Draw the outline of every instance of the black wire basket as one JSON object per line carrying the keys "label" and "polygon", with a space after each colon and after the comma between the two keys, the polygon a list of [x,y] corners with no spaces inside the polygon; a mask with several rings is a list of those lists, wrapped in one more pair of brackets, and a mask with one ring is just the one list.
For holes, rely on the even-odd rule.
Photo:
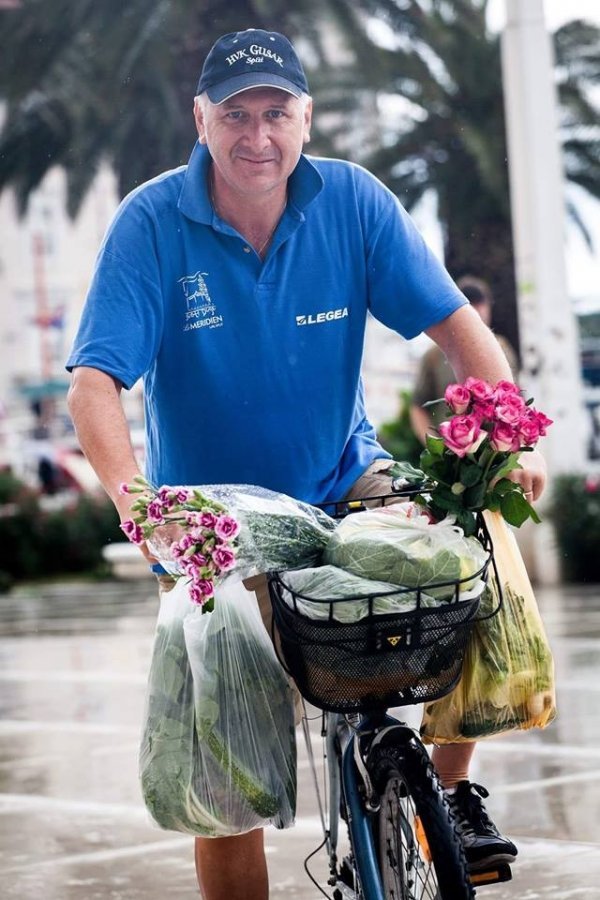
{"label": "black wire basket", "polygon": [[[389,591],[357,596],[351,599],[364,603],[368,612],[358,622],[346,623],[336,620],[336,604],[349,600],[320,600],[298,593],[286,581],[286,573],[269,573],[268,581],[274,621],[278,634],[276,645],[283,665],[292,676],[304,698],[320,709],[337,712],[359,712],[380,708],[416,704],[437,699],[451,691],[460,679],[466,647],[474,622],[498,613],[501,597],[492,611],[480,615],[480,596],[461,596],[461,589],[476,577],[487,579],[489,567],[493,564],[493,546],[484,522],[481,517],[478,522],[478,537],[486,552],[486,560],[481,569],[467,578],[430,584],[422,588],[402,588],[392,584]],[[404,612],[380,614],[374,611],[378,598],[410,594],[415,608]],[[424,604],[423,597],[440,588],[447,589],[450,597],[434,607]],[[323,607],[318,619],[308,617],[301,609],[305,600]],[[351,510],[335,514],[340,517]]]}

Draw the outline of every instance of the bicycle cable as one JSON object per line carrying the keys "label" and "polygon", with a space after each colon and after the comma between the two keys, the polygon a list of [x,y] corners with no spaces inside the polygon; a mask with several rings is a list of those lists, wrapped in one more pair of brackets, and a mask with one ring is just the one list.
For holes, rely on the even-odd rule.
{"label": "bicycle cable", "polygon": [[303,698],[302,702],[304,713],[302,720],[302,726],[310,768],[316,793],[322,829],[325,838],[323,844],[327,843],[329,836],[326,820],[326,814],[321,797],[315,760],[314,756],[310,731],[306,715],[306,707]]}
{"label": "bicycle cable", "polygon": [[327,842],[328,838],[328,834],[327,832],[323,840],[304,860],[303,865],[305,871],[308,877],[323,896],[327,898],[327,900],[333,900],[332,895],[328,894],[317,881],[309,870],[308,863],[317,853],[321,851]]}

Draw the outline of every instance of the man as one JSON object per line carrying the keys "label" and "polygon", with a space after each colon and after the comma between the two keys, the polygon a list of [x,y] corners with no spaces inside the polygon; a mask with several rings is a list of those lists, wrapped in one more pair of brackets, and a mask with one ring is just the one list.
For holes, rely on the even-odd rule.
{"label": "man", "polygon": [[[434,344],[422,356],[418,369],[410,409],[410,421],[415,434],[424,445],[426,433],[433,433],[437,425],[442,419],[444,405],[424,407],[425,403],[444,397],[445,388],[455,380],[455,376],[446,357],[438,345]],[[466,274],[456,282],[458,287],[487,326],[491,324],[493,301],[492,291],[487,283],[481,279]],[[501,335],[496,335],[499,344],[510,366],[513,381],[518,379],[518,361],[515,353],[508,340]]]}
{"label": "man", "polygon": [[[367,310],[409,339],[424,330],[441,346],[460,380],[471,374],[493,382],[510,377],[510,369],[495,340],[424,243],[395,197],[362,168],[334,160],[309,159],[301,153],[310,133],[312,106],[304,71],[289,41],[279,34],[252,29],[220,37],[204,62],[194,109],[199,139],[188,166],[166,173],[137,189],[123,202],[105,238],[68,368],[74,371],[69,404],[81,444],[123,519],[129,517],[130,498],[118,495],[118,485],[139,473],[118,395],[144,377],[147,438],[146,474],[154,484],[255,483],[313,503],[389,489],[389,460],[364,412],[360,367]],[[229,838],[196,838],[196,865],[204,900],[263,900],[269,893],[261,830]],[[465,780],[472,744],[436,751],[436,763],[448,787]],[[470,831],[470,858],[477,866],[485,856],[514,857],[517,848],[488,827],[478,838]],[[545,481],[543,460],[532,452],[518,478],[535,499]],[[476,808],[472,828],[481,830],[480,799],[467,784],[466,806]]]}

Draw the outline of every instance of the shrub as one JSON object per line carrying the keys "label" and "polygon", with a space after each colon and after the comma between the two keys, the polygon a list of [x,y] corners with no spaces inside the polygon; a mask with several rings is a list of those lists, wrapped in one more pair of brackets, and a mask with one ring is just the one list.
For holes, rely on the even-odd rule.
{"label": "shrub", "polygon": [[562,575],[565,580],[579,582],[600,582],[600,478],[578,474],[556,476],[553,486],[549,515],[555,527],[561,562]]}
{"label": "shrub", "polygon": [[407,390],[402,390],[399,395],[400,404],[397,416],[394,420],[383,424],[378,430],[378,438],[383,447],[397,460],[408,462],[418,467],[420,457],[423,447],[413,431],[411,426],[409,413],[411,401],[411,392]]}
{"label": "shrub", "polygon": [[108,498],[97,498],[83,495],[62,508],[46,511],[41,508],[38,497],[16,484],[11,501],[0,507],[0,545],[2,549],[2,563],[0,567],[0,590],[6,590],[15,580],[84,572],[92,573],[103,567],[102,549],[107,543],[126,540],[120,529],[117,513]]}

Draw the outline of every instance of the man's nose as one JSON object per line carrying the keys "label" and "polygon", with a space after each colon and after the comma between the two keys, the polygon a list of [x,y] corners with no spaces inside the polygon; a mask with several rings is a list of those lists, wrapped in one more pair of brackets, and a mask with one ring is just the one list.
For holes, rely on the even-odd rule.
{"label": "man's nose", "polygon": [[248,138],[251,143],[252,147],[258,150],[262,150],[269,146],[271,129],[270,123],[261,117],[257,117],[250,119],[247,134]]}

